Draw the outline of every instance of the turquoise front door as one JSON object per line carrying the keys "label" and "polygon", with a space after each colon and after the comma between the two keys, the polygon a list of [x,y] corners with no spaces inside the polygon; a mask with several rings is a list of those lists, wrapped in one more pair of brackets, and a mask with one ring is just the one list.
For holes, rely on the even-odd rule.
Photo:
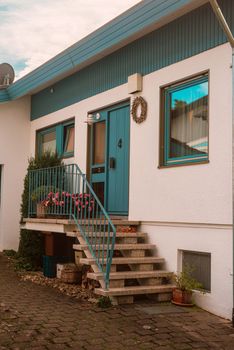
{"label": "turquoise front door", "polygon": [[90,168],[91,172],[91,182],[93,187],[103,204],[108,213],[115,215],[128,215],[129,189],[129,147],[130,125],[130,109],[129,104],[122,104],[105,110],[99,111],[100,117],[98,121],[92,126],[91,141],[91,164]]}
{"label": "turquoise front door", "polygon": [[109,213],[116,214],[128,214],[129,188],[129,145],[130,123],[130,109],[128,105],[109,111],[108,115],[109,123],[109,128],[108,132],[109,136],[108,159],[108,168],[107,191],[107,209]]}

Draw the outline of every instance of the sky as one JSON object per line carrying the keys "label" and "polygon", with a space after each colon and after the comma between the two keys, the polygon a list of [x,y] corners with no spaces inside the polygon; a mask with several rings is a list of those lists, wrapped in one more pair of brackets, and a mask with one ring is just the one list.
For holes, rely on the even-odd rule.
{"label": "sky", "polygon": [[177,100],[179,101],[183,101],[189,104],[203,97],[208,95],[208,82],[202,82],[204,83],[199,83],[195,85],[191,86],[187,88],[183,88],[177,91],[172,93],[171,104],[172,102],[172,108],[174,108]]}
{"label": "sky", "polygon": [[16,74],[16,80],[22,77],[82,38],[129,8],[139,2],[139,0],[0,0],[0,64],[5,62],[11,64],[15,70]]}

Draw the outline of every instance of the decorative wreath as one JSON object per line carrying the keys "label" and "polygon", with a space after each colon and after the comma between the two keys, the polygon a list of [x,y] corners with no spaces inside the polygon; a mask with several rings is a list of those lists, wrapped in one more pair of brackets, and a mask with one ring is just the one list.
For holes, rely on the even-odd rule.
{"label": "decorative wreath", "polygon": [[[132,107],[131,113],[134,121],[139,124],[146,120],[147,114],[147,103],[144,99],[144,98],[140,96],[141,97],[136,97],[133,102]],[[141,109],[141,111],[140,116],[137,116],[137,112],[139,105]]]}

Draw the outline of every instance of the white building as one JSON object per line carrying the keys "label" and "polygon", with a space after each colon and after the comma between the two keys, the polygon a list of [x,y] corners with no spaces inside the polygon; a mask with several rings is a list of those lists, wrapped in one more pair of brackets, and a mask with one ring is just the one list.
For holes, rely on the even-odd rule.
{"label": "white building", "polygon": [[[29,74],[0,92],[0,154],[1,176],[0,249],[17,248],[19,233],[19,209],[28,157],[49,148],[56,150],[65,158],[66,163],[77,163],[84,173],[88,172],[91,184],[102,200],[108,213],[115,215],[126,215],[128,219],[141,222],[141,230],[148,233],[150,243],[157,244],[157,253],[165,258],[167,270],[180,271],[184,260],[196,262],[208,293],[196,293],[196,302],[203,308],[220,316],[231,318],[233,305],[233,270],[232,161],[232,127],[233,89],[232,48],[208,1],[178,0],[141,2]],[[147,102],[146,120],[137,124],[131,111],[135,98],[140,96]],[[232,0],[219,0],[219,5],[232,31],[234,27],[234,4]],[[95,121],[90,134],[86,121],[89,114],[95,115]],[[144,112],[142,103],[135,114],[136,119]]]}

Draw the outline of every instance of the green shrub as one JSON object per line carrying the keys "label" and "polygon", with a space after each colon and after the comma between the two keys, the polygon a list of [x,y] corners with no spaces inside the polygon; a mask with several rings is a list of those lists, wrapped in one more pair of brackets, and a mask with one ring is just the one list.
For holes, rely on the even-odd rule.
{"label": "green shrub", "polygon": [[[35,270],[42,266],[43,244],[43,235],[40,234],[40,232],[21,229],[20,234],[20,238],[19,247],[17,255],[17,269],[30,269]],[[30,158],[28,166],[27,173],[24,180],[24,188],[22,196],[21,207],[21,224],[23,219],[28,217],[29,193],[29,186],[28,171],[37,169],[50,167],[63,165],[61,158],[57,154],[46,152],[42,156],[34,157]]]}
{"label": "green shrub", "polygon": [[63,163],[61,159],[57,154],[48,152],[46,152],[41,156],[40,156],[33,158],[33,157],[29,159],[29,165],[28,163],[27,173],[24,180],[24,188],[22,196],[21,207],[21,221],[28,216],[29,195],[29,186],[28,171],[31,170],[35,170],[37,169],[50,167],[63,165]]}
{"label": "green shrub", "polygon": [[14,264],[15,271],[34,271],[39,269],[37,268],[36,268],[32,265],[31,264],[28,260],[21,257],[19,257],[15,259]]}
{"label": "green shrub", "polygon": [[111,297],[106,296],[108,297],[104,296],[101,296],[98,300],[98,304],[97,302],[98,307],[103,308],[108,308],[112,306],[112,302],[110,298]]}
{"label": "green shrub", "polygon": [[11,249],[9,250],[3,250],[3,252],[6,256],[11,257],[13,258],[17,256],[17,252],[15,250]]}
{"label": "green shrub", "polygon": [[44,244],[43,235],[39,233],[41,232],[22,229],[21,228],[19,247],[17,255],[18,259],[23,259],[22,262],[23,264],[27,264],[31,265],[33,270],[35,270],[39,269],[42,265],[42,257],[44,248]]}

